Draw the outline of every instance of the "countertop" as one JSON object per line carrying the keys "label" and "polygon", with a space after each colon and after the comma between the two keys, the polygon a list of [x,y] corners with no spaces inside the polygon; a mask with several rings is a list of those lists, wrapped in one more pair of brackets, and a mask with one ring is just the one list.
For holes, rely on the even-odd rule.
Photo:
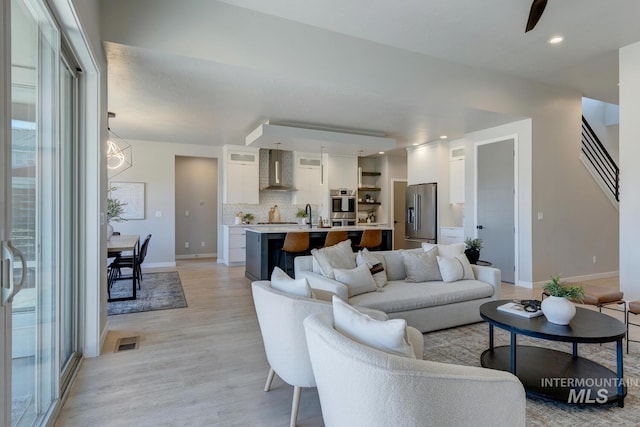
{"label": "countertop", "polygon": [[274,226],[262,225],[258,226],[252,225],[246,225],[244,226],[248,231],[252,231],[258,233],[285,233],[291,231],[327,232],[331,230],[358,231],[369,229],[393,230],[393,228],[385,225],[370,225],[348,226],[339,226],[326,228],[315,226],[311,228],[303,225],[290,225]]}

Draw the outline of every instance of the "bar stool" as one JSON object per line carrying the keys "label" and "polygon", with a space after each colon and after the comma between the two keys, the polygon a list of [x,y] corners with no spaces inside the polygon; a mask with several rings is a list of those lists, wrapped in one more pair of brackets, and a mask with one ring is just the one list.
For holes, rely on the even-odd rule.
{"label": "bar stool", "polygon": [[342,230],[338,231],[336,230],[334,231],[328,231],[325,239],[323,247],[332,246],[343,241],[348,240],[348,234],[346,230]]}
{"label": "bar stool", "polygon": [[629,342],[631,341],[636,342],[640,342],[639,340],[631,340],[629,336],[629,325],[640,326],[640,324],[632,323],[629,320],[629,313],[636,315],[640,314],[640,300],[635,300],[637,301],[632,301],[628,302],[627,309],[628,307],[625,318],[626,327],[627,349],[627,355],[629,352]]}
{"label": "bar stool", "polygon": [[284,243],[279,253],[277,265],[281,266],[282,256],[284,253],[284,271],[291,276],[293,276],[293,271],[289,272],[287,259],[289,254],[293,255],[294,259],[296,255],[306,253],[309,249],[309,232],[286,232]]}
{"label": "bar stool", "polygon": [[382,242],[382,230],[378,229],[365,229],[362,234],[360,241],[355,247],[362,249],[363,248],[371,249],[375,249],[381,246]]}
{"label": "bar stool", "polygon": [[[611,310],[626,312],[626,302],[624,299],[624,295],[621,291],[607,287],[592,285],[582,285],[584,290],[584,298],[580,301],[573,301],[581,304],[590,305],[598,307],[600,313],[604,307]],[[624,306],[623,311],[617,308],[607,307],[610,305],[619,305],[620,303]],[[544,291],[542,297],[548,296],[548,294]]]}

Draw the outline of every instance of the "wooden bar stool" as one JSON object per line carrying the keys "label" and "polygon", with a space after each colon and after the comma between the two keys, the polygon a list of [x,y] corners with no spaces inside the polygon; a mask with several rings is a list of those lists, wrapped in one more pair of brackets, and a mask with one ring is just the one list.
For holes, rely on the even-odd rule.
{"label": "wooden bar stool", "polygon": [[626,325],[627,351],[627,355],[629,352],[629,342],[631,341],[636,342],[640,342],[639,340],[631,340],[629,336],[629,325],[640,326],[640,324],[632,323],[629,320],[629,313],[636,315],[640,314],[640,300],[635,300],[637,301],[632,301],[628,302],[627,307],[628,308],[626,312],[625,321]]}
{"label": "wooden bar stool", "polygon": [[328,231],[325,239],[323,247],[332,246],[343,241],[348,240],[348,234],[346,230],[336,230],[334,231]]}
{"label": "wooden bar stool", "polygon": [[282,256],[284,253],[284,271],[288,274],[293,277],[293,265],[290,273],[287,260],[289,254],[293,255],[293,259],[297,255],[305,253],[309,250],[310,241],[308,232],[286,232],[284,243],[278,256],[277,266],[281,266]]}
{"label": "wooden bar stool", "polygon": [[380,247],[382,243],[382,230],[378,229],[365,229],[362,234],[360,241],[356,246],[356,247],[361,249],[366,248],[371,250]]}
{"label": "wooden bar stool", "polygon": [[[612,310],[626,312],[626,303],[623,292],[612,288],[593,285],[580,285],[583,286],[585,296],[582,301],[574,301],[572,302],[588,305],[596,306],[601,313],[603,308]],[[620,305],[620,304],[624,306],[623,310],[617,309],[619,308],[607,307],[610,305]],[[545,292],[543,292],[543,298],[549,295]]]}

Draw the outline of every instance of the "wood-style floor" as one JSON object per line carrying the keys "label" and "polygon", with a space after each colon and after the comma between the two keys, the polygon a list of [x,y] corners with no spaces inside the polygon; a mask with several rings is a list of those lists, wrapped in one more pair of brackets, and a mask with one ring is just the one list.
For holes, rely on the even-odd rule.
{"label": "wood-style floor", "polygon": [[[276,377],[271,392],[263,391],[268,368],[252,300],[249,281],[244,279],[244,267],[227,267],[210,260],[179,261],[178,268],[188,304],[188,308],[109,316],[109,332],[100,357],[85,360],[55,426],[288,426],[293,389]],[[319,401],[315,389],[303,389],[298,422],[299,426],[323,426]],[[502,298],[539,298],[540,292],[502,284]],[[117,338],[141,335],[140,349],[114,353]],[[601,285],[618,286],[617,279],[593,282]]]}

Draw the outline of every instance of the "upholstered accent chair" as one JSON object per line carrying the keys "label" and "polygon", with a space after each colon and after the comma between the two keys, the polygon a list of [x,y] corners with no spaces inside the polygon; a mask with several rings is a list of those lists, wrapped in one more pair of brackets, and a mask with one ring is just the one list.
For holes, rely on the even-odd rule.
{"label": "upholstered accent chair", "polygon": [[[294,386],[290,423],[291,427],[295,426],[298,412],[302,388],[309,387],[315,387],[316,383],[309,356],[303,323],[304,319],[312,314],[323,313],[332,316],[333,310],[332,304],[326,301],[289,294],[272,288],[270,281],[257,281],[252,283],[252,290],[255,308],[263,340],[267,360],[270,366],[264,390],[269,392],[275,373],[287,384]],[[417,354],[421,357],[424,343],[422,334],[413,328],[409,328],[409,338]],[[386,314],[377,310],[365,309],[358,309],[377,320],[387,320]]]}
{"label": "upholstered accent chair", "polygon": [[322,410],[323,419],[326,426],[408,426],[433,425],[462,426],[525,426],[525,390],[517,377],[509,373],[490,369],[453,365],[414,359],[387,353],[358,343],[334,329],[332,313],[319,313],[308,317],[304,322],[309,353],[315,377]]}

